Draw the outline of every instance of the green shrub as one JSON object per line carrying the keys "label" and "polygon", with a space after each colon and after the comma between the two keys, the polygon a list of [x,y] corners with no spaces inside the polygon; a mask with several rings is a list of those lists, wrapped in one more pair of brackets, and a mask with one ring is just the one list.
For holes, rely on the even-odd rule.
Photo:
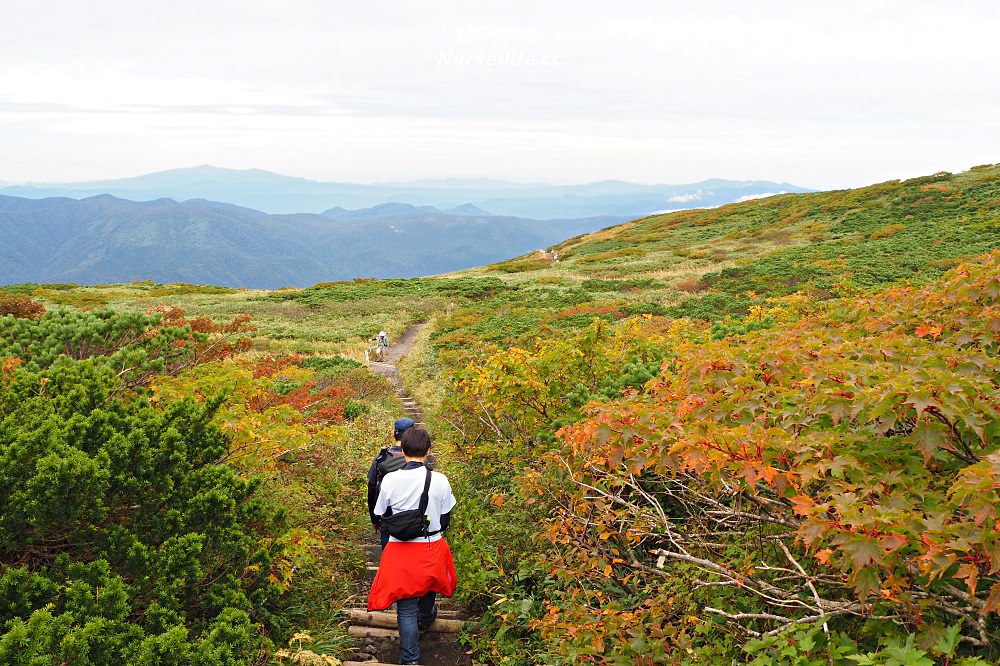
{"label": "green shrub", "polygon": [[581,264],[591,263],[629,257],[641,257],[646,254],[646,250],[642,248],[631,246],[604,252],[580,256],[576,259],[576,263]]}
{"label": "green shrub", "polygon": [[646,314],[657,316],[664,316],[668,314],[668,309],[660,303],[654,302],[643,302],[638,304],[628,305],[621,307],[621,312],[629,316],[636,316]]}
{"label": "green shrub", "polygon": [[326,357],[320,356],[308,356],[302,363],[302,367],[312,369],[325,374],[338,374],[350,370],[364,367],[364,364],[357,361],[339,356]]}
{"label": "green shrub", "polygon": [[650,278],[622,280],[618,279],[587,279],[583,281],[581,286],[586,290],[592,292],[615,292],[638,291],[657,287],[656,281]]}
{"label": "green shrub", "polygon": [[0,563],[0,579],[0,663],[64,664],[166,663],[245,664],[255,659],[263,643],[258,622],[249,620],[277,601],[280,592],[268,578],[279,549],[269,545],[283,529],[280,513],[257,497],[260,478],[242,478],[220,462],[228,443],[211,421],[217,403],[182,402],[161,411],[142,400],[124,400],[113,395],[120,385],[113,371],[89,360],[76,362],[63,357],[42,374],[19,370],[6,372],[0,385]]}
{"label": "green shrub", "polygon": [[515,273],[528,272],[548,268],[553,262],[540,256],[529,257],[507,261],[492,265],[488,270],[509,273]]}
{"label": "green shrub", "polygon": [[345,421],[352,421],[356,418],[362,415],[371,413],[371,408],[367,403],[351,399],[346,399],[344,406],[344,417]]}
{"label": "green shrub", "polygon": [[743,316],[755,302],[745,296],[735,296],[727,293],[723,294],[710,293],[696,298],[692,298],[667,309],[667,315],[679,318],[702,319],[713,321],[719,321],[728,316]]}

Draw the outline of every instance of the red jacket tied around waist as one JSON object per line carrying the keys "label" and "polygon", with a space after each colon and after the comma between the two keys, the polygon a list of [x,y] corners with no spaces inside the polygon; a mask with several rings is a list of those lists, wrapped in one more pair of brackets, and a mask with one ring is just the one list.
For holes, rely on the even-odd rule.
{"label": "red jacket tied around waist", "polygon": [[453,595],[457,582],[456,572],[450,548],[444,538],[432,541],[420,540],[404,542],[390,542],[383,551],[379,568],[369,594],[368,611],[385,610],[393,603],[401,599],[420,597],[432,591],[449,597]]}

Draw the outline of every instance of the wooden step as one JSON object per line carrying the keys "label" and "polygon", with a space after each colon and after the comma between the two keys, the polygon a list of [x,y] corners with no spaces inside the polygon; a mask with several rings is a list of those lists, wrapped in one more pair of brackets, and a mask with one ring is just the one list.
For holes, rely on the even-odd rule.
{"label": "wooden step", "polygon": [[[352,624],[350,628],[352,635],[357,635],[353,630],[381,629],[390,630],[397,633],[397,619],[395,613],[368,612],[353,612],[350,616]],[[458,633],[466,623],[461,620],[453,620],[437,618],[427,630],[433,633]]]}
{"label": "wooden step", "polygon": [[375,628],[352,625],[348,627],[348,634],[357,638],[393,638],[398,639],[399,635],[397,630],[393,629]]}
{"label": "wooden step", "polygon": [[[386,615],[395,619],[395,613],[384,611],[369,611],[364,608],[344,608],[339,612],[352,618],[362,618],[367,615]],[[449,609],[438,606],[438,610],[437,619],[465,620],[461,616],[461,612],[457,610]],[[362,620],[359,624],[365,624]],[[394,620],[391,626],[395,626]],[[447,602],[447,598],[443,601]]]}

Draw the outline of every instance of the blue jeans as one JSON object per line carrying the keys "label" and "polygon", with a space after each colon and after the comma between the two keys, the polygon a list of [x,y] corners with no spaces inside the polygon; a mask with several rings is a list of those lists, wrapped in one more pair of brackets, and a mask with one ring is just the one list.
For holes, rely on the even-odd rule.
{"label": "blue jeans", "polygon": [[429,592],[423,596],[400,600],[396,602],[397,612],[397,622],[400,639],[400,663],[418,663],[420,658],[418,621],[422,620],[426,622],[430,622],[436,596],[436,592]]}
{"label": "blue jeans", "polygon": [[384,550],[390,538],[389,532],[386,526],[380,523],[380,541],[382,550]]}

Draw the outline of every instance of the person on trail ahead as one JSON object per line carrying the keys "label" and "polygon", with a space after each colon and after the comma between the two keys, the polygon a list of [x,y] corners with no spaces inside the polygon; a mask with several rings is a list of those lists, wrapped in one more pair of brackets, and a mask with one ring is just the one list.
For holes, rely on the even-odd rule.
{"label": "person on trail ahead", "polygon": [[[383,610],[396,603],[398,628],[400,639],[400,664],[418,664],[420,659],[419,636],[430,627],[437,615],[436,593],[451,597],[456,587],[457,578],[450,549],[442,534],[450,522],[450,512],[457,504],[447,477],[439,472],[433,472],[425,465],[431,446],[431,439],[427,432],[419,428],[410,428],[402,435],[401,446],[406,462],[402,469],[384,477],[373,513],[383,518],[383,523],[392,522],[388,527],[393,534],[385,548],[368,598],[368,611]],[[411,530],[411,525],[401,524],[405,516],[414,518],[418,525],[415,536],[407,536],[405,530]]]}
{"label": "person on trail ahead", "polygon": [[374,511],[382,479],[388,473],[401,468],[406,464],[399,442],[404,433],[416,424],[413,420],[405,416],[394,421],[394,444],[388,447],[382,448],[375,458],[367,475],[367,484],[368,488],[367,497],[369,514],[375,531],[380,533],[380,540],[383,550],[390,538],[388,531],[381,524],[381,519]]}
{"label": "person on trail ahead", "polygon": [[387,333],[384,330],[379,332],[376,337],[371,338],[369,348],[365,353],[367,362],[370,356],[376,361],[381,362],[385,360],[385,355],[390,346]]}

